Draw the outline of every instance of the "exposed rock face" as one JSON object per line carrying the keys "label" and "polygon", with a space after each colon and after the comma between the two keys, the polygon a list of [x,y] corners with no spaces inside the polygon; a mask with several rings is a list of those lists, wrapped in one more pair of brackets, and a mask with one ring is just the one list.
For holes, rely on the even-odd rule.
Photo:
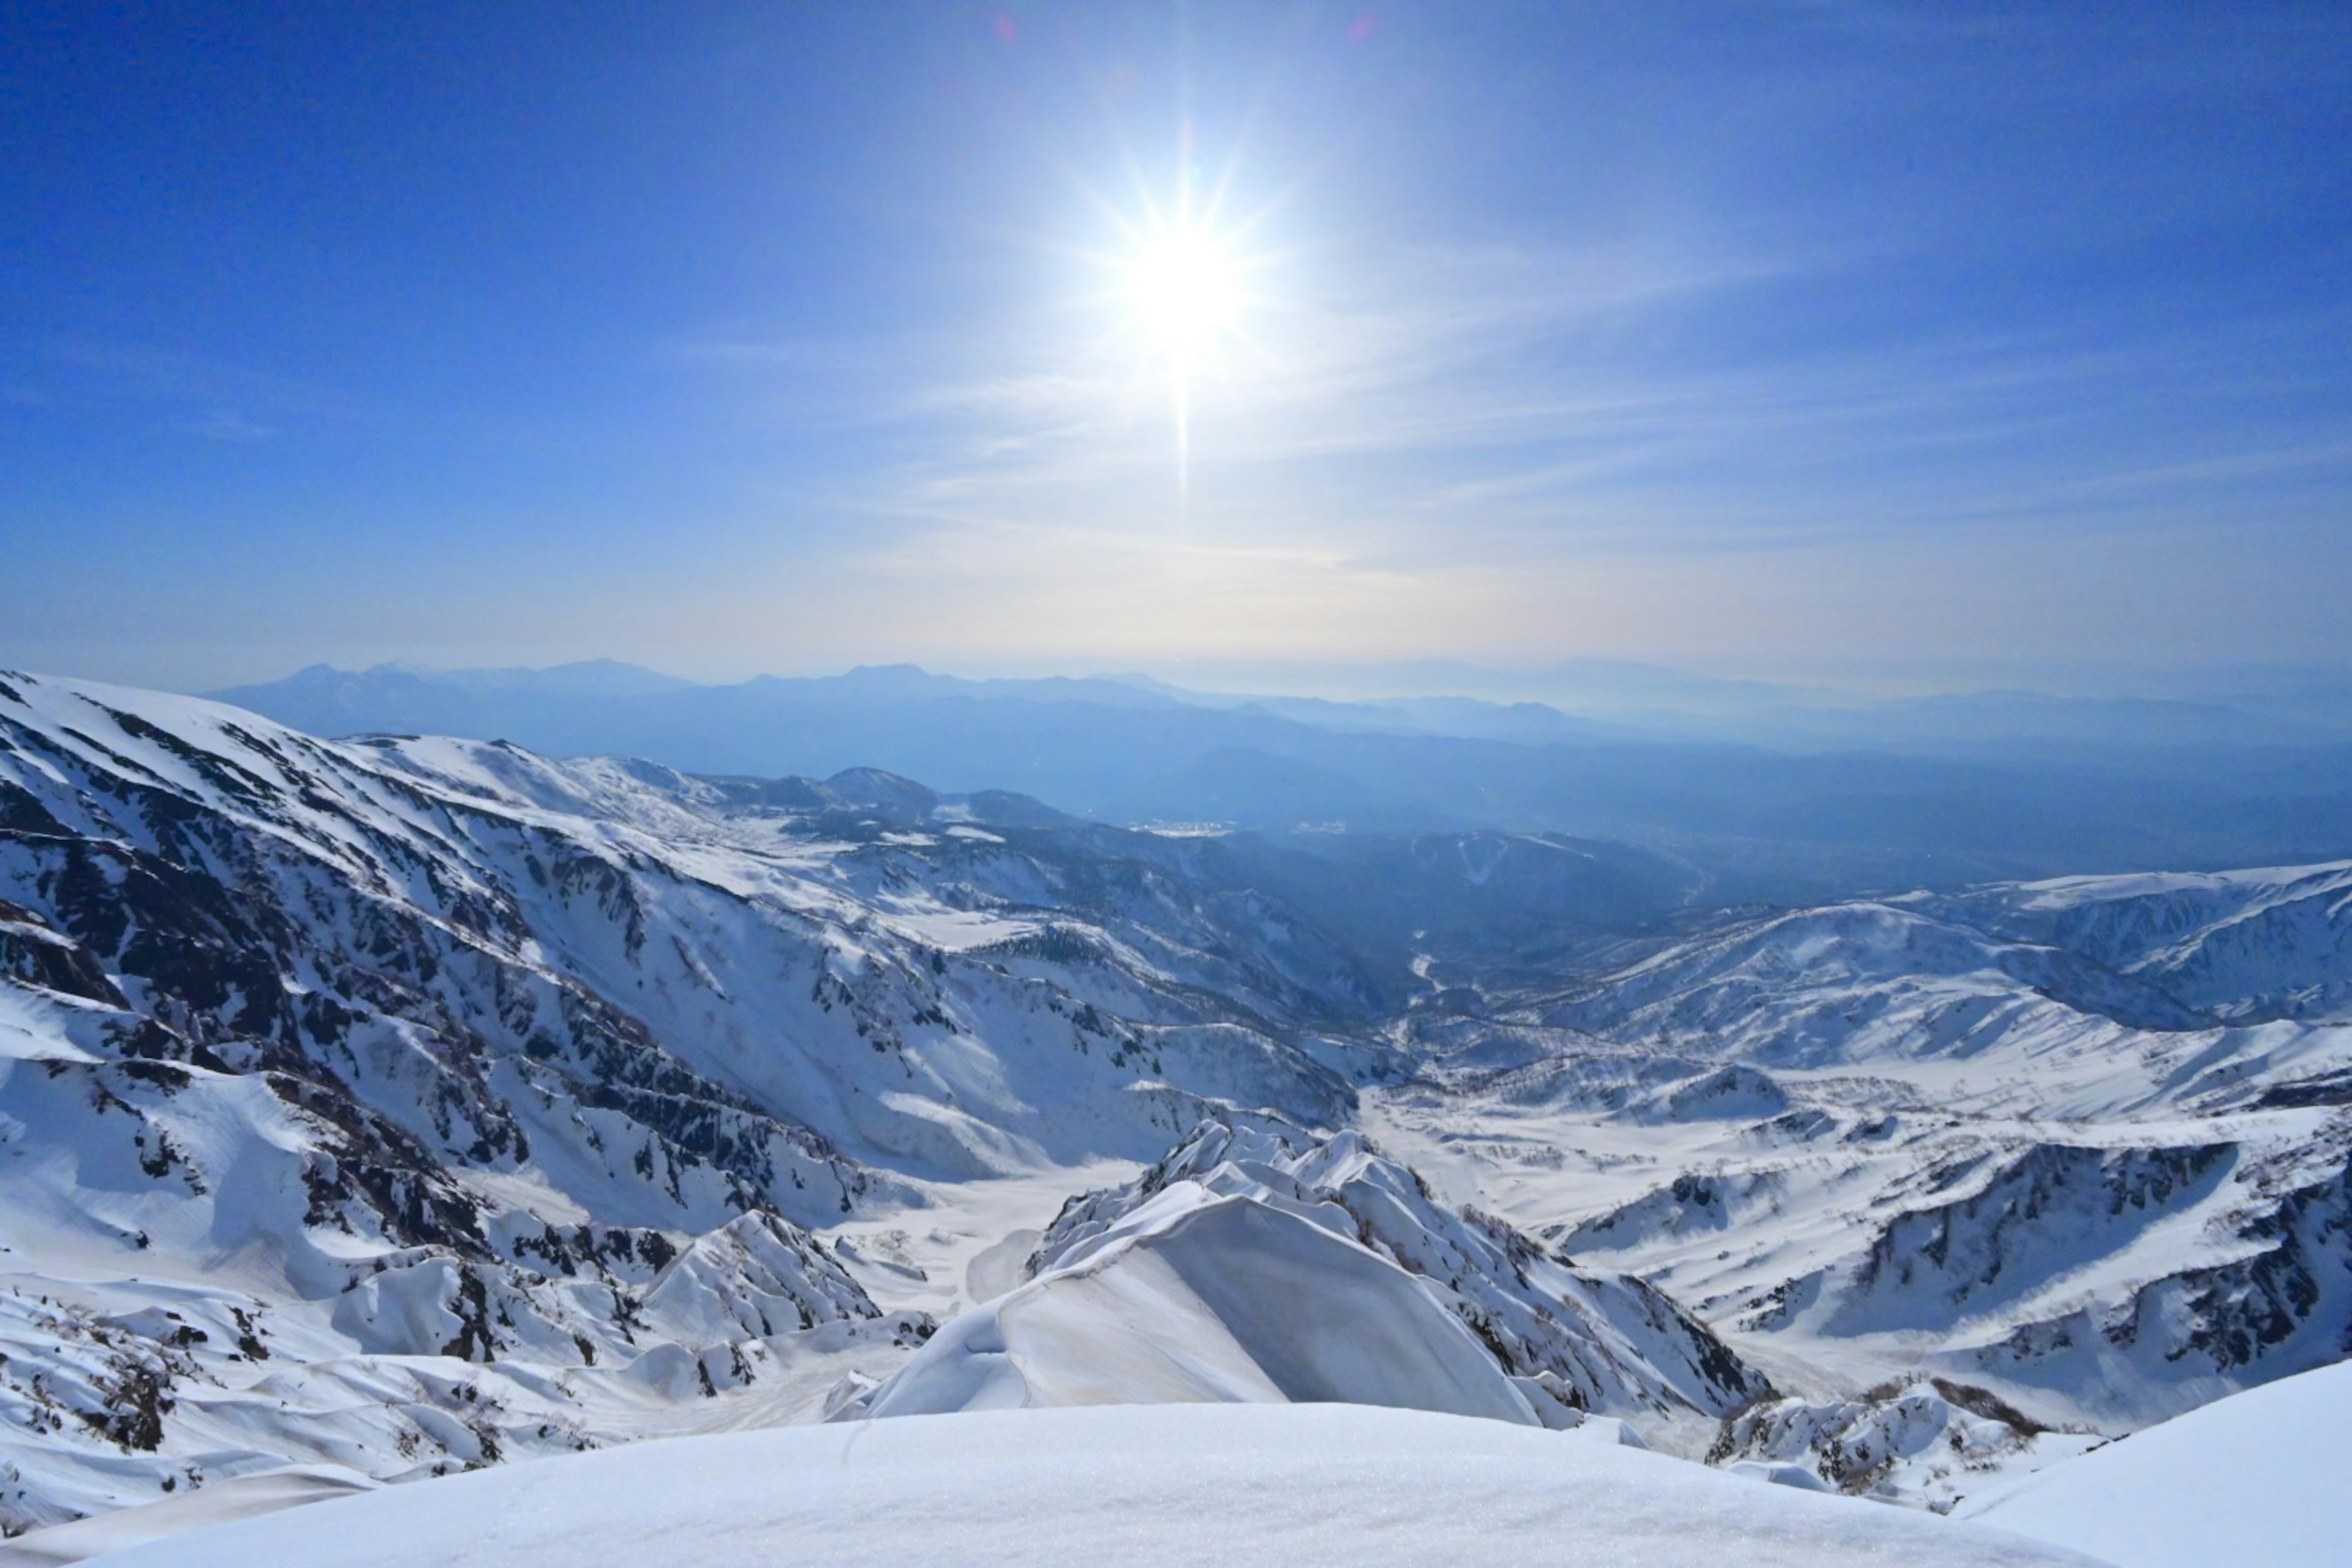
{"label": "exposed rock face", "polygon": [[2199,1152],[2234,1167],[2201,1212],[2198,1244],[2171,1249],[2164,1263],[2116,1297],[2021,1322],[1999,1342],[1970,1348],[1966,1357],[1984,1372],[2028,1384],[2125,1380],[2124,1366],[2141,1378],[2175,1384],[2212,1378],[2241,1386],[2321,1365],[2352,1354],[2352,1117],[2339,1114],[2305,1142],[2282,1149],[2253,1147]]}
{"label": "exposed rock face", "polygon": [[2005,1468],[2035,1467],[2085,1451],[2104,1440],[2084,1432],[2053,1432],[1984,1389],[1925,1375],[1879,1385],[1853,1398],[1817,1403],[1790,1398],[1760,1402],[1727,1420],[1708,1459],[1720,1464],[1756,1461],[1794,1465],[1832,1489],[1927,1505],[1947,1512],[1988,1476]]}

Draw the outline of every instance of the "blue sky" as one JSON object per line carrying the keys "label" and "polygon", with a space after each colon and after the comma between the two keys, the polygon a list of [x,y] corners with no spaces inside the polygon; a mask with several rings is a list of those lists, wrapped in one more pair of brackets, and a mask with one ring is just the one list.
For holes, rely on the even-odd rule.
{"label": "blue sky", "polygon": [[[0,7],[0,662],[188,688],[271,677],[307,662],[541,663],[611,655],[709,679],[905,658],[971,671],[1125,667],[1181,658],[1640,658],[1734,674],[1906,673],[2051,685],[2080,670],[2352,656],[2352,13],[2338,5],[1259,5]],[[1137,322],[1136,264],[1189,180],[1195,226],[1232,272],[1230,310],[1187,341],[1186,457],[1179,465],[1170,341]]]}

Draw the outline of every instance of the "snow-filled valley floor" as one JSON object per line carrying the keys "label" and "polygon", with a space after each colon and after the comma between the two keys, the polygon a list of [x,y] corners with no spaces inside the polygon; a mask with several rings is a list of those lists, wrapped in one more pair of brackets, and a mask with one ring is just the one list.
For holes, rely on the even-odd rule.
{"label": "snow-filled valley floor", "polygon": [[[255,1560],[415,1562],[474,1507],[545,1522],[500,1562],[629,1529],[676,1542],[692,1498],[764,1476],[784,1510],[708,1517],[781,1554],[886,1504],[904,1519],[822,1559],[863,1562],[1059,1510],[1030,1560],[1197,1561],[1181,1531],[1223,1496],[1234,1535],[1307,1561],[1435,1561],[1407,1517],[1454,1521],[1502,1556],[1610,1561],[1791,1560],[2051,1561],[1954,1523],[2037,1479],[2113,1470],[2111,1440],[2344,1360],[2352,1326],[2352,865],[2063,879],[1790,910],[1717,910],[1525,945],[1395,942],[1412,917],[1297,850],[1084,824],[1014,795],[942,795],[884,773],[768,781],[694,779],[641,761],[543,759],[500,743],[380,735],[324,742],[218,704],[47,678],[0,673],[0,1492],[1,1562],[74,1561],[153,1533],[302,1501],[404,1532],[303,1539],[299,1515],[171,1538]],[[1510,856],[1573,879],[1571,840],[1433,835],[1411,852],[1475,890]],[[1080,1413],[1117,1405],[1388,1405],[1391,1412]],[[904,1503],[927,1475],[997,1499],[978,1513]],[[618,1522],[614,1488],[677,1494]],[[1074,1479],[1138,1501],[1131,1531]]]}

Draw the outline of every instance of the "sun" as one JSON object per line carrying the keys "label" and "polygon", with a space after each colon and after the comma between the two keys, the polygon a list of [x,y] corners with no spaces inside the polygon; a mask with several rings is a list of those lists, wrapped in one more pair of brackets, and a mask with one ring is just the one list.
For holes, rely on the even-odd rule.
{"label": "sun", "polygon": [[1267,252],[1258,231],[1281,201],[1236,213],[1229,199],[1236,189],[1237,163],[1204,182],[1190,123],[1181,129],[1172,183],[1151,182],[1130,157],[1126,172],[1134,187],[1124,203],[1080,183],[1080,190],[1103,223],[1102,241],[1078,249],[1095,283],[1087,302],[1107,309],[1093,352],[1127,363],[1130,392],[1164,387],[1171,417],[1178,496],[1189,493],[1195,412],[1212,395],[1228,416],[1240,408],[1244,381],[1271,360],[1259,331],[1261,318],[1282,319],[1278,286],[1284,268],[1279,252]]}
{"label": "sun", "polygon": [[1213,346],[1220,337],[1239,328],[1245,302],[1241,269],[1229,244],[1203,228],[1183,224],[1145,234],[1128,264],[1126,294],[1136,324],[1152,343],[1181,364],[1188,364]]}
{"label": "sun", "polygon": [[1174,213],[1129,231],[1129,247],[1118,259],[1118,288],[1130,339],[1141,348],[1139,369],[1154,378],[1164,377],[1171,403],[1180,492],[1188,487],[1195,386],[1206,377],[1223,374],[1227,350],[1243,345],[1249,306],[1248,268],[1235,237],[1191,215],[1188,203],[1180,202]]}

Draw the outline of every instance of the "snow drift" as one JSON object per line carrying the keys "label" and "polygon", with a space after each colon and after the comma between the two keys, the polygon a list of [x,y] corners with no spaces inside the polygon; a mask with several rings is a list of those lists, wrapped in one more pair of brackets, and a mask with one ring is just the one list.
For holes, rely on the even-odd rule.
{"label": "snow drift", "polygon": [[2352,1491],[2343,1485],[2343,1457],[2352,1443],[2352,1365],[2337,1364],[2233,1395],[1963,1504],[1960,1515],[2095,1554],[2126,1568],[2199,1568],[2211,1563],[2260,1562],[2273,1568],[2320,1568],[2343,1562],[2352,1537]]}
{"label": "snow drift", "polygon": [[1355,1407],[1226,1405],[1041,1410],[925,1418],[676,1440],[396,1489],[218,1528],[114,1555],[106,1568],[241,1568],[252,1563],[302,1563],[312,1568],[569,1568],[577,1563],[821,1563],[846,1567],[932,1563],[1032,1568],[1156,1568],[1225,1561],[1380,1568],[1489,1562],[1639,1568],[1826,1568],[1904,1562],[1966,1568],[2052,1568],[2091,1562],[2059,1549],[1929,1516],[1767,1485],[1578,1436],[1422,1413]]}

